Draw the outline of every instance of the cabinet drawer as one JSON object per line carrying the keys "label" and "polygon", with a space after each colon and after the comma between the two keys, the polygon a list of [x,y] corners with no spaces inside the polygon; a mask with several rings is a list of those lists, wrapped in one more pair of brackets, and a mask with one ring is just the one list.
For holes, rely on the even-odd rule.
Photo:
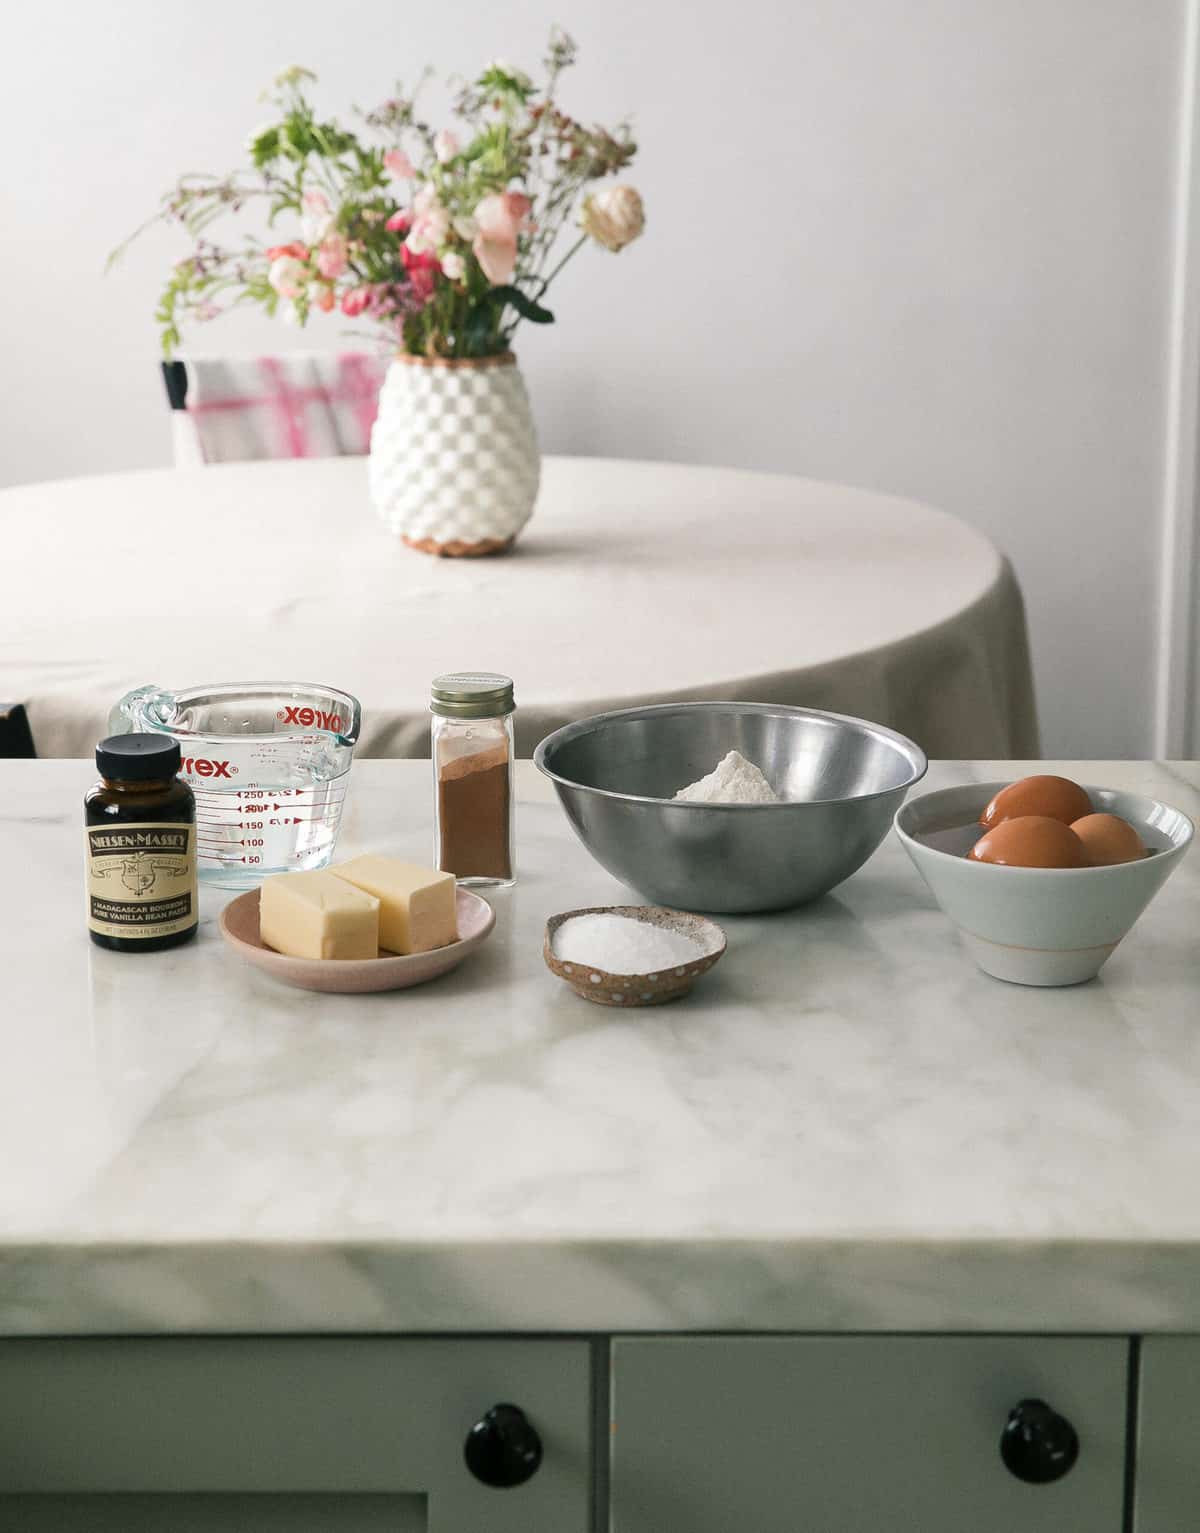
{"label": "cabinet drawer", "polygon": [[[587,1533],[590,1511],[590,1365],[586,1342],[411,1340],[364,1338],[220,1338],[12,1340],[0,1342],[0,1525],[57,1530],[170,1527],[174,1530],[269,1528],[453,1533],[486,1526],[490,1533],[527,1533],[532,1527]],[[520,1406],[542,1440],[542,1464],[525,1484],[503,1490],[482,1484],[466,1467],[462,1449],[469,1429],[490,1407],[502,1402]]]}
{"label": "cabinet drawer", "polygon": [[1180,1533],[1200,1526],[1200,1336],[1159,1336],[1146,1338],[1141,1345],[1140,1388],[1134,1533]]}
{"label": "cabinet drawer", "polygon": [[[623,1338],[613,1342],[612,1533],[660,1533],[667,1527],[714,1533],[741,1527],[759,1533],[859,1533],[876,1528],[902,1533],[1062,1533],[1066,1529],[1119,1533],[1122,1527],[1128,1345],[1123,1339],[874,1337],[755,1338]],[[1026,1484],[1007,1469],[999,1454],[1000,1435],[1012,1406],[1030,1397],[1043,1399],[1072,1423],[1081,1442],[1078,1460],[1063,1478],[1048,1484]]]}

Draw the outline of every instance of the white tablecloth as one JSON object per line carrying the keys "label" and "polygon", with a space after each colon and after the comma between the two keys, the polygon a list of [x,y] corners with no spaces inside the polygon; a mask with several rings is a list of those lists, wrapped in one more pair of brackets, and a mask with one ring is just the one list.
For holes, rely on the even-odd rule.
{"label": "white tablecloth", "polygon": [[906,501],[823,483],[731,470],[609,460],[547,459],[537,513],[511,556],[486,560],[436,560],[400,545],[378,523],[369,504],[363,460],[292,461],[135,473],[17,487],[0,493],[0,702],[26,703],[39,755],[90,754],[113,702],[131,687],[272,679],[324,681],[357,694],[364,706],[363,752],[380,757],[428,754],[428,681],[440,671],[471,668],[502,671],[516,680],[519,749],[526,754],[550,728],[604,708],[671,699],[731,698],[831,708],[889,724],[940,757],[1035,757],[1037,738],[1023,608],[1011,570],[989,540],[949,515]]}

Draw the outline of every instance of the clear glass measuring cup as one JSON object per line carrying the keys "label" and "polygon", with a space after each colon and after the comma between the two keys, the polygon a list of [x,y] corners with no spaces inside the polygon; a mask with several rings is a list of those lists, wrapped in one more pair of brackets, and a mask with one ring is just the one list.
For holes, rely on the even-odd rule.
{"label": "clear glass measuring cup", "polygon": [[323,867],[330,861],[338,834],[353,752],[362,725],[359,701],[345,692],[318,685],[266,682],[200,687],[173,692],[150,684],[125,695],[110,714],[109,732],[162,732],[178,740],[182,757],[181,774],[195,792],[197,807],[198,872],[201,879],[222,887],[247,888],[270,874]]}

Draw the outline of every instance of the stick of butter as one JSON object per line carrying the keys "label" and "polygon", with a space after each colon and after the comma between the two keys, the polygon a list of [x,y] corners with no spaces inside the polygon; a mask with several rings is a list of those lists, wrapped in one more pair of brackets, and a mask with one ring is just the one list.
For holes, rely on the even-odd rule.
{"label": "stick of butter", "polygon": [[454,876],[379,855],[364,854],[331,870],[338,877],[379,900],[379,940],[383,948],[399,954],[422,953],[457,941],[456,904],[456,881]]}
{"label": "stick of butter", "polygon": [[270,876],[260,887],[260,933],[262,941],[279,952],[295,957],[327,959],[376,959],[380,944],[380,901],[329,872],[320,870]]}

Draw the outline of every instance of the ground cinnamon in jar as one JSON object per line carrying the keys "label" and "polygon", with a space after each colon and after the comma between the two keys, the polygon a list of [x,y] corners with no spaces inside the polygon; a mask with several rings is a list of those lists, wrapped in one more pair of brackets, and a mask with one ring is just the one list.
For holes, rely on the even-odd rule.
{"label": "ground cinnamon in jar", "polygon": [[509,835],[511,772],[507,745],[500,744],[471,755],[456,756],[439,765],[437,774],[438,820],[440,827],[439,868],[462,877],[480,877],[504,881],[512,879],[512,855]]}
{"label": "ground cinnamon in jar", "polygon": [[488,673],[455,673],[436,678],[431,690],[432,752],[436,791],[436,852],[438,869],[453,873],[462,883],[496,885],[514,882],[512,835],[513,815],[513,687],[509,678]]}

